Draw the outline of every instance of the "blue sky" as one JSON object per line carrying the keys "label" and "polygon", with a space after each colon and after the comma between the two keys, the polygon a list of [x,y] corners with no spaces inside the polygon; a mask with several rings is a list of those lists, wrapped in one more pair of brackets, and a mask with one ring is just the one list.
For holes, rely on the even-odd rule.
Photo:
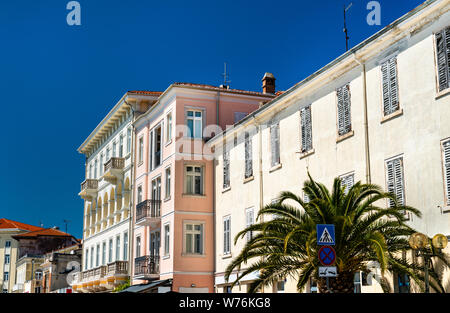
{"label": "blue sky", "polygon": [[[277,79],[277,90],[285,90],[308,76],[345,52],[345,38],[343,32],[343,6],[351,0],[297,1],[277,0],[205,1],[81,0],[81,26],[68,26],[66,22],[68,0],[17,0],[0,2],[0,83],[2,118],[0,137],[2,142],[0,191],[1,197],[0,216],[36,225],[41,221],[45,227],[59,226],[64,231],[64,219],[70,220],[68,231],[78,237],[82,236],[83,202],[77,195],[84,177],[84,156],[75,151],[78,147],[127,90],[149,90],[164,91],[172,82],[188,82],[218,85],[222,83],[223,63],[227,61],[232,88],[260,91],[262,78],[265,72],[272,72]],[[353,0],[353,7],[349,10],[348,23],[351,48],[422,3],[422,0],[381,0],[381,26],[370,26],[366,23],[368,0]]]}

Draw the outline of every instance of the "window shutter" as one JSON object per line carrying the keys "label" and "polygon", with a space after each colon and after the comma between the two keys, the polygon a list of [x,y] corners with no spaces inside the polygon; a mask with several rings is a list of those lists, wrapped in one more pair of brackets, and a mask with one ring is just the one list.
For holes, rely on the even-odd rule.
{"label": "window shutter", "polygon": [[350,189],[354,184],[354,174],[351,174],[341,178],[342,184],[345,188],[344,193],[347,195]]}
{"label": "window shutter", "polygon": [[229,151],[226,151],[226,147],[224,146],[223,165],[223,188],[228,188],[230,184],[230,180],[229,165],[230,162],[229,157]]}
{"label": "window shutter", "polygon": [[[399,205],[404,205],[405,203],[404,187],[403,166],[403,158],[397,158],[387,163],[387,167],[388,191],[395,195]],[[389,207],[395,206],[394,205],[393,201],[389,200]]]}
{"label": "window shutter", "polygon": [[279,140],[279,123],[271,125],[270,129],[271,145],[271,165],[274,166],[280,163],[280,159]]}
{"label": "window shutter", "polygon": [[302,152],[306,152],[312,149],[312,133],[311,112],[311,105],[310,105],[300,110],[301,118],[301,126]]}
{"label": "window shutter", "polygon": [[397,59],[394,57],[383,63],[381,67],[382,72],[383,88],[383,98],[384,116],[388,115],[394,112],[399,109],[398,90],[397,64]]}
{"label": "window shutter", "polygon": [[245,178],[251,177],[253,175],[252,162],[252,143],[248,132],[246,132],[245,135]]}
{"label": "window shutter", "polygon": [[339,135],[343,135],[351,131],[351,127],[350,92],[350,87],[347,83],[347,85],[337,89],[338,105],[338,131]]}
{"label": "window shutter", "polygon": [[450,205],[450,141],[447,141],[447,142],[443,144],[444,156],[444,163],[445,179],[446,189],[447,205]]}
{"label": "window shutter", "polygon": [[445,90],[445,89],[449,88],[450,80],[450,72],[449,68],[450,58],[450,27],[447,28],[436,34],[437,55],[438,71],[439,91]]}

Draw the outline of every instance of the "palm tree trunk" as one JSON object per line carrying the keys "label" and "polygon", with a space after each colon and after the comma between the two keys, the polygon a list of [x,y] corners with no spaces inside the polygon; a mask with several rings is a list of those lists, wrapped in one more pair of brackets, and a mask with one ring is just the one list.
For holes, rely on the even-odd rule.
{"label": "palm tree trunk", "polygon": [[329,289],[327,289],[326,278],[319,278],[317,282],[318,282],[319,293],[354,293],[354,273],[346,272],[340,272],[336,278],[329,278]]}

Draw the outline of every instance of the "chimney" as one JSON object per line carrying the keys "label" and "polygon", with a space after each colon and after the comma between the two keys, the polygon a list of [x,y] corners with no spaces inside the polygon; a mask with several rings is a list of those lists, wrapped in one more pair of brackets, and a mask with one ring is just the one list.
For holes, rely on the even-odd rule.
{"label": "chimney", "polygon": [[262,86],[264,95],[265,94],[267,93],[271,94],[275,94],[275,80],[276,80],[273,74],[271,73],[266,72],[262,80],[263,84]]}

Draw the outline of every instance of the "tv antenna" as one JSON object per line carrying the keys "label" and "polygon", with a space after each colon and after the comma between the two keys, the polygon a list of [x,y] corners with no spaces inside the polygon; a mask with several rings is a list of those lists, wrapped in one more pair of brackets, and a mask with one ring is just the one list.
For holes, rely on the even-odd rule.
{"label": "tv antenna", "polygon": [[352,7],[353,3],[351,3],[346,7],[344,4],[344,27],[343,31],[344,31],[346,39],[346,51],[348,51],[348,43],[349,39],[348,34],[348,30],[346,24],[346,12]]}
{"label": "tv antenna", "polygon": [[227,64],[228,63],[224,62],[224,73],[222,75],[224,78],[224,82],[222,86],[226,88],[227,86],[228,88],[228,83],[232,83],[231,82],[229,79],[228,81],[229,75],[227,72]]}
{"label": "tv antenna", "polygon": [[67,233],[68,229],[68,223],[72,222],[69,220],[64,219],[63,221],[65,224],[65,233]]}

